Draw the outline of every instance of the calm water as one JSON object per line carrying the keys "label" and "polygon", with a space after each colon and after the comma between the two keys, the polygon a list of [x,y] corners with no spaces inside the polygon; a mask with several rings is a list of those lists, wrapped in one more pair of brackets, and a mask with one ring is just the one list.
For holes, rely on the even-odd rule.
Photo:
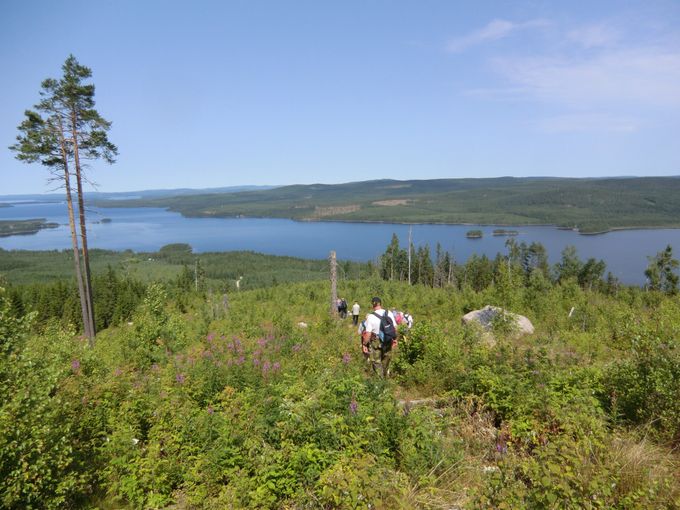
{"label": "calm water", "polygon": [[[336,250],[339,259],[361,261],[374,260],[385,251],[393,233],[397,234],[403,246],[407,245],[409,225],[324,222],[299,222],[282,219],[249,219],[185,218],[179,214],[156,208],[115,209],[90,208],[88,215],[90,247],[113,250],[156,251],[163,245],[178,242],[189,243],[196,252],[213,251],[249,250],[265,253],[310,258],[326,258],[331,250]],[[669,244],[673,246],[676,256],[680,254],[680,229],[630,230],[587,236],[550,227],[505,227],[520,231],[516,242],[540,242],[546,247],[551,263],[557,262],[563,249],[568,245],[575,246],[581,259],[592,257],[605,260],[608,270],[627,284],[642,284],[648,259]],[[412,233],[415,246],[429,244],[433,254],[437,241],[459,261],[465,261],[473,252],[493,257],[499,252],[506,252],[504,245],[507,237],[492,237],[493,226],[413,225]],[[70,249],[70,238],[65,204],[48,203],[18,204],[8,208],[0,208],[0,219],[44,218],[61,224],[60,228],[43,230],[34,235],[0,238],[0,248],[36,250]],[[483,230],[484,238],[472,240],[464,236],[472,228]],[[102,218],[110,218],[112,223],[98,223]]]}

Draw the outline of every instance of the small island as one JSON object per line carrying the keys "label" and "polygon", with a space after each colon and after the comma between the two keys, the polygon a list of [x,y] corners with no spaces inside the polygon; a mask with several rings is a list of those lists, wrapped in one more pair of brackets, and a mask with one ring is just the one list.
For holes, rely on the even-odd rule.
{"label": "small island", "polygon": [[520,233],[516,230],[496,229],[491,233],[495,236],[515,236],[519,234]]}
{"label": "small island", "polygon": [[466,233],[466,237],[469,239],[478,239],[483,237],[483,232],[480,230],[471,230]]}
{"label": "small island", "polygon": [[6,220],[0,221],[0,237],[8,237],[14,235],[27,235],[36,234],[39,230],[49,228],[55,228],[59,227],[59,223],[48,222],[43,218],[38,219],[16,220]]}

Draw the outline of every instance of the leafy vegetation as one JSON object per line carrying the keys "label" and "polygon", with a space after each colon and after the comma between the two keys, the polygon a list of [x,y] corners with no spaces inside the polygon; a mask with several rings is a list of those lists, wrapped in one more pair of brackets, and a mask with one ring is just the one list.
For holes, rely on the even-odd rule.
{"label": "leafy vegetation", "polygon": [[[447,254],[437,247],[435,261],[416,270],[422,279],[409,285],[401,265],[405,255],[395,236],[378,267],[363,266],[364,275],[338,281],[338,293],[358,301],[367,312],[372,295],[380,295],[387,306],[410,311],[416,319],[412,330],[402,330],[390,379],[377,378],[365,364],[354,325],[328,316],[329,284],[321,279],[229,292],[227,303],[207,283],[214,266],[201,255],[206,284],[196,284],[195,256],[188,245],[169,245],[153,256],[178,272],[165,281],[141,280],[112,268],[96,275],[97,309],[105,311],[94,347],[74,327],[79,316],[76,302],[72,318],[51,319],[45,311],[58,298],[30,301],[19,311],[14,297],[65,283],[12,285],[0,292],[0,505],[4,508],[348,508],[620,508],[677,508],[680,504],[680,457],[680,304],[671,293],[614,285],[601,278],[579,278],[588,264],[567,249],[558,267],[547,267],[540,245],[508,244],[508,253],[485,263],[470,259],[464,266],[448,265],[455,279],[442,278]],[[529,316],[537,332],[523,337],[500,324],[489,333],[460,324],[461,315],[488,304]],[[256,267],[264,261],[294,268],[306,261],[239,253],[219,256]]]}
{"label": "leafy vegetation", "polygon": [[188,216],[213,217],[281,217],[302,220],[319,220],[456,223],[513,225],[544,224],[577,229],[583,233],[603,232],[617,228],[680,227],[680,177],[579,179],[551,178],[503,178],[490,179],[452,179],[399,181],[387,180],[329,185],[299,185],[237,193],[218,193],[137,200],[100,202],[107,207],[135,207],[144,206],[165,207]]}

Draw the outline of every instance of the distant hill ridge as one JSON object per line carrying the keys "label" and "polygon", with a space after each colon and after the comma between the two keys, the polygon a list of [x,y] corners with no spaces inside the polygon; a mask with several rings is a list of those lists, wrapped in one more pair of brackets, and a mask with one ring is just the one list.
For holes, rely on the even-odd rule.
{"label": "distant hill ridge", "polygon": [[[214,188],[192,189],[192,188],[158,189],[117,192],[85,192],[85,197],[91,200],[114,200],[128,198],[150,198],[212,193],[225,193],[256,190],[264,190],[273,188],[276,186],[266,186],[245,185],[241,186],[234,186]],[[27,201],[53,201],[58,202],[64,200],[64,193],[56,192],[45,194],[20,194],[0,195],[0,202]]]}
{"label": "distant hill ridge", "polygon": [[164,207],[190,217],[269,217],[302,220],[320,220],[384,222],[513,225],[543,224],[576,229],[583,233],[597,233],[619,228],[637,228],[680,227],[680,176],[666,177],[625,177],[607,178],[509,177],[473,179],[394,180],[386,179],[338,184],[289,185],[274,188],[226,192],[211,190],[207,193],[131,200],[97,201],[98,205],[109,207]]}

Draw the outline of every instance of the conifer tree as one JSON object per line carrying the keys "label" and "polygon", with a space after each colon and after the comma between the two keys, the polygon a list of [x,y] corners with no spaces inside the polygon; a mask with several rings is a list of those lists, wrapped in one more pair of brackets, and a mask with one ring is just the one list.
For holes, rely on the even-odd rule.
{"label": "conifer tree", "polygon": [[[83,181],[87,181],[84,171],[87,161],[100,159],[113,164],[118,149],[108,139],[107,132],[111,125],[94,108],[95,85],[83,82],[92,76],[91,70],[79,64],[74,56],[70,55],[62,66],[63,76],[58,80],[49,78],[42,82],[40,94],[42,99],[34,108],[25,112],[25,119],[18,127],[20,133],[17,137],[17,143],[9,148],[15,152],[18,160],[28,163],[39,162],[50,170],[52,181],[58,181],[65,190],[75,267],[85,333],[92,342],[96,333],[88,249],[83,186]],[[72,178],[75,178],[75,191],[78,208],[78,223],[76,225],[73,197],[74,188]],[[77,225],[79,229],[80,242],[78,238]]]}
{"label": "conifer tree", "polygon": [[676,272],[680,264],[673,256],[671,244],[666,246],[665,250],[658,252],[655,257],[649,257],[650,262],[648,267],[645,271],[645,276],[647,277],[649,289],[661,291],[667,294],[676,294],[678,289],[678,284],[679,278]]}

